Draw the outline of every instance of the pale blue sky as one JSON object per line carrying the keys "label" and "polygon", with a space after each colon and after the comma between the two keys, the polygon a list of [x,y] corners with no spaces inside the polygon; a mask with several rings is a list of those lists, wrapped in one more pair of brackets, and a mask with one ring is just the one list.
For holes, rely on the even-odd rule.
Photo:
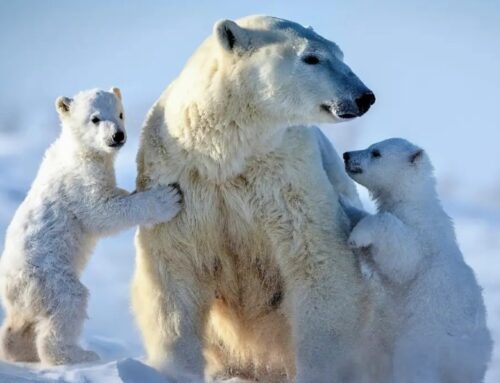
{"label": "pale blue sky", "polygon": [[[377,103],[371,111],[357,122],[328,127],[332,137],[344,134],[351,129],[359,134],[349,145],[360,147],[391,136],[403,136],[424,146],[430,152],[439,173],[466,187],[476,183],[482,188],[500,182],[500,163],[498,157],[500,138],[500,124],[495,114],[500,108],[500,1],[483,0],[455,1],[432,0],[414,1],[367,0],[323,1],[117,1],[2,1],[0,5],[0,132],[15,117],[25,124],[38,124],[50,141],[58,133],[52,101],[59,95],[71,95],[81,89],[116,85],[122,88],[133,143],[148,107],[179,71],[193,50],[209,34],[215,20],[261,13],[291,19],[314,27],[316,31],[340,44],[351,67],[377,95]],[[134,146],[129,146],[130,156],[132,163]]]}

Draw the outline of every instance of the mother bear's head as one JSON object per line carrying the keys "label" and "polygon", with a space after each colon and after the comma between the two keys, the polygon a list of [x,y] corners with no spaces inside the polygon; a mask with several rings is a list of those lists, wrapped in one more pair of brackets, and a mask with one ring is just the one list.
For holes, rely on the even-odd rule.
{"label": "mother bear's head", "polygon": [[197,50],[185,66],[181,73],[169,87],[162,98],[161,106],[165,108],[165,120],[170,136],[174,137],[178,145],[192,154],[200,154],[205,167],[213,165],[223,173],[230,168],[234,168],[226,176],[242,168],[245,159],[258,153],[264,153],[275,147],[284,128],[295,125],[336,122],[363,115],[375,101],[375,96],[360,80],[343,61],[342,52],[336,44],[318,35],[310,28],[306,28],[296,23],[268,16],[251,16],[236,21],[224,20],[216,23],[211,34]]}
{"label": "mother bear's head", "polygon": [[343,61],[343,53],[336,44],[315,33],[311,28],[306,28],[294,22],[271,17],[253,16],[235,22],[228,20],[219,21],[214,27],[214,37],[220,48],[218,54],[221,65],[240,76],[244,74],[248,80],[244,83],[252,88],[252,92],[262,103],[263,108],[270,107],[269,113],[276,113],[287,116],[297,123],[306,123],[329,122],[357,117],[365,113],[375,101],[374,95],[359,79]]}
{"label": "mother bear's head", "polygon": [[287,119],[294,124],[332,122],[362,116],[375,101],[374,95],[360,80],[343,61],[343,53],[337,45],[314,32],[311,28],[307,28],[293,22],[268,16],[250,16],[237,21],[223,20],[216,23],[212,34],[199,49],[184,70],[188,72],[192,70],[209,72],[207,77],[194,73],[189,77],[197,83],[188,88],[189,93],[198,90],[206,97],[208,89],[210,94],[221,92],[236,98],[243,97],[261,113],[265,111],[270,116]]}

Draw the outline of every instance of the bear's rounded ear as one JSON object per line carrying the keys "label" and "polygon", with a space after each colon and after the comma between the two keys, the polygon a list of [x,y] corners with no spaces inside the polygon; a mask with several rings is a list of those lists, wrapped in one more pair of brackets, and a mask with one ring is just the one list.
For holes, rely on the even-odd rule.
{"label": "bear's rounded ear", "polygon": [[231,52],[237,50],[244,51],[250,49],[250,37],[248,31],[247,31],[239,26],[233,21],[229,20],[221,20],[214,25],[213,32],[217,40],[221,47],[227,51]]}
{"label": "bear's rounded ear", "polygon": [[57,98],[55,103],[56,109],[59,115],[65,115],[69,113],[70,107],[71,104],[73,100],[70,98],[61,96]]}
{"label": "bear's rounded ear", "polygon": [[120,89],[117,87],[112,87],[110,90],[111,92],[115,94],[117,98],[121,101],[122,99],[122,95]]}
{"label": "bear's rounded ear", "polygon": [[423,156],[424,151],[422,150],[424,149],[418,149],[410,155],[409,160],[411,164],[415,164],[419,162]]}

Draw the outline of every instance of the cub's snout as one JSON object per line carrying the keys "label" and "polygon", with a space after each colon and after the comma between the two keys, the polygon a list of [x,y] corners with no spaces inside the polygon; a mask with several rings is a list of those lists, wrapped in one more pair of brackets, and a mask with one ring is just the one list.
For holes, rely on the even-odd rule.
{"label": "cub's snout", "polygon": [[110,146],[117,147],[122,146],[124,145],[126,140],[126,136],[124,132],[122,131],[116,131],[112,136],[112,142],[110,145]]}
{"label": "cub's snout", "polygon": [[361,166],[358,161],[356,161],[352,158],[353,156],[353,152],[345,152],[344,154],[343,152],[343,157],[345,165],[345,169],[347,173],[352,174],[358,174],[362,173],[362,169]]}

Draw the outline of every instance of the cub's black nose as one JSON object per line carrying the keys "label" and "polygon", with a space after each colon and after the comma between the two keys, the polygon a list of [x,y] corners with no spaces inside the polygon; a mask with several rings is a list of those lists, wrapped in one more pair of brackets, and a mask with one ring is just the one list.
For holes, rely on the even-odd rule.
{"label": "cub's black nose", "polygon": [[114,143],[119,144],[123,143],[123,142],[125,139],[125,134],[123,132],[119,131],[115,133],[114,133],[112,137]]}
{"label": "cub's black nose", "polygon": [[355,100],[359,112],[359,116],[363,115],[365,113],[369,110],[370,106],[374,104],[376,99],[374,94],[370,91],[369,91],[367,92],[366,92]]}
{"label": "cub's black nose", "polygon": [[348,161],[350,159],[350,155],[349,152],[345,152],[344,154],[343,152],[343,157],[344,161]]}

